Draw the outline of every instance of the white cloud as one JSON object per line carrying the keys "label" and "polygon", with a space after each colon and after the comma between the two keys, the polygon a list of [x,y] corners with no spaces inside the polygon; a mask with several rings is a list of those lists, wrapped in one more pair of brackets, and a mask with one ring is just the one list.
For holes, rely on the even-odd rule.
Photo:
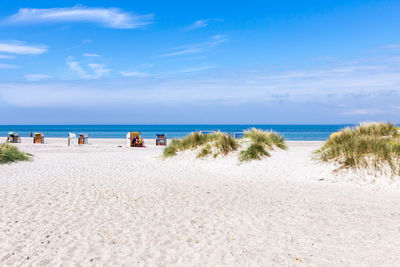
{"label": "white cloud", "polygon": [[365,108],[363,109],[352,109],[341,113],[341,114],[346,115],[372,115],[385,113],[385,112],[379,109],[371,108],[367,109]]}
{"label": "white cloud", "polygon": [[379,48],[381,49],[400,49],[400,44],[387,44],[389,45],[384,45]]}
{"label": "white cloud", "polygon": [[192,48],[188,48],[174,49],[172,50],[176,50],[176,51],[168,53],[161,55],[164,57],[178,56],[183,55],[197,53],[202,52],[204,49],[200,47],[194,47]]}
{"label": "white cloud", "polygon": [[79,78],[86,79],[98,79],[102,77],[107,73],[110,72],[110,69],[105,68],[104,64],[98,64],[92,63],[87,65],[87,69],[89,70],[85,70],[78,61],[75,61],[73,57],[68,57],[66,60],[67,65],[71,71],[73,71]]}
{"label": "white cloud", "polygon": [[26,74],[28,75],[24,75],[25,79],[29,81],[38,81],[48,79],[52,77],[52,76],[45,74]]}
{"label": "white cloud", "polygon": [[139,72],[127,71],[120,71],[121,76],[128,77],[145,77],[150,76],[146,73]]}
{"label": "white cloud", "polygon": [[3,23],[10,24],[20,24],[43,23],[81,22],[86,22],[97,23],[109,28],[126,29],[139,28],[152,23],[153,16],[152,14],[144,15],[137,15],[126,12],[116,8],[92,8],[79,6],[68,8],[58,8],[42,9],[22,8],[15,14],[7,18]]}
{"label": "white cloud", "polygon": [[206,70],[216,68],[213,66],[200,66],[202,67],[198,67],[186,69],[180,72],[187,73],[192,72],[196,72]]}
{"label": "white cloud", "polygon": [[93,73],[92,78],[96,79],[99,78],[103,77],[106,73],[110,72],[110,69],[105,68],[104,64],[100,64],[90,63],[92,64],[88,64],[88,68],[89,67],[92,69]]}
{"label": "white cloud", "polygon": [[4,55],[0,54],[0,59],[11,59],[15,58],[15,56],[9,55]]}
{"label": "white cloud", "polygon": [[41,54],[47,51],[47,48],[44,46],[35,46],[25,45],[19,42],[9,43],[11,42],[0,42],[0,52],[2,53],[6,53],[24,55],[32,55]]}
{"label": "white cloud", "polygon": [[0,68],[8,69],[12,69],[19,68],[19,66],[8,64],[6,64],[0,63]]}
{"label": "white cloud", "polygon": [[[182,75],[182,71],[158,75],[145,76],[139,79],[112,79],[94,80],[93,77],[103,75],[105,67],[97,65],[93,66],[83,65],[72,58],[68,59],[72,69],[79,72],[87,80],[49,81],[5,83],[0,83],[0,101],[6,105],[18,107],[74,107],[101,106],[107,109],[132,107],[132,103],[140,103],[140,105],[157,107],[161,106],[172,107],[203,105],[208,106],[214,105],[235,108],[239,106],[248,107],[263,107],[258,111],[271,107],[286,109],[287,116],[300,118],[300,114],[305,114],[303,109],[311,110],[309,114],[324,114],[320,122],[328,122],[329,118],[338,118],[336,124],[342,119],[376,118],[383,119],[396,118],[399,111],[400,95],[400,64],[380,59],[374,59],[365,59],[357,61],[364,63],[329,62],[317,67],[303,67],[281,70],[276,68],[247,70],[242,67],[225,69],[219,68],[205,73],[195,72],[212,67],[207,65],[185,70],[190,73]],[[119,72],[128,77],[140,77],[142,73],[132,70]],[[92,69],[97,69],[97,73]]]}
{"label": "white cloud", "polygon": [[196,53],[200,53],[210,49],[218,45],[227,41],[226,37],[223,35],[213,35],[210,40],[205,42],[194,44],[177,47],[170,49],[171,52],[166,53],[162,55],[161,56],[161,57],[165,57],[178,56],[192,54]]}
{"label": "white cloud", "polygon": [[86,57],[100,57],[100,55],[96,54],[88,53],[84,53],[83,56]]}
{"label": "white cloud", "polygon": [[210,20],[208,19],[204,19],[202,20],[198,20],[196,21],[186,29],[190,30],[193,30],[202,28],[207,27]]}

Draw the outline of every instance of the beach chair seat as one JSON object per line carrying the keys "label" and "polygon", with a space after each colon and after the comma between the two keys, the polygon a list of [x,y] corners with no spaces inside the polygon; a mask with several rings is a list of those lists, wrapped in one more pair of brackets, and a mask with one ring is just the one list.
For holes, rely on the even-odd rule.
{"label": "beach chair seat", "polygon": [[156,146],[166,146],[167,144],[167,139],[165,134],[156,134]]}
{"label": "beach chair seat", "polygon": [[79,145],[88,144],[88,134],[86,133],[79,133],[78,143]]}
{"label": "beach chair seat", "polygon": [[[141,137],[141,133],[139,132],[128,132],[126,138],[128,147],[142,147],[143,145],[143,139]],[[136,144],[132,144],[132,140],[135,138],[139,140],[140,141]]]}
{"label": "beach chair seat", "polygon": [[36,144],[43,144],[44,142],[44,134],[42,133],[34,133],[33,139],[33,143]]}

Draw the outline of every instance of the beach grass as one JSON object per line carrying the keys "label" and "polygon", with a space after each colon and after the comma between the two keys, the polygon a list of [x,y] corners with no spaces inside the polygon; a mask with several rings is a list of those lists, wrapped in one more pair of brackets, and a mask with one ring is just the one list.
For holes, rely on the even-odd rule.
{"label": "beach grass", "polygon": [[208,134],[203,134],[195,132],[181,139],[174,139],[169,146],[165,149],[163,154],[165,158],[175,156],[178,152],[188,150],[200,149],[197,155],[197,158],[203,158],[212,155],[214,158],[220,155],[223,156],[227,155],[232,152],[239,150],[240,147],[245,149],[239,152],[239,161],[247,161],[256,159],[260,160],[265,156],[270,156],[269,150],[273,150],[276,148],[287,149],[287,148],[284,138],[278,134],[272,131],[264,131],[256,129],[251,129],[245,132],[244,137],[238,140],[234,139],[230,134],[219,132]]}
{"label": "beach grass", "polygon": [[271,131],[265,131],[253,128],[249,130],[245,131],[244,135],[243,140],[249,140],[250,144],[246,149],[241,151],[239,155],[239,159],[242,163],[244,161],[255,160],[259,160],[265,157],[269,157],[270,155],[269,151],[276,149],[274,148],[279,148],[287,151],[287,146],[284,137],[275,132]]}
{"label": "beach grass", "polygon": [[219,132],[208,134],[202,134],[198,132],[195,132],[181,139],[174,139],[169,146],[165,149],[163,153],[164,157],[168,157],[175,156],[179,151],[183,151],[193,149],[201,148],[201,150],[196,157],[202,158],[211,154],[213,154],[215,158],[219,155],[225,155],[232,151],[236,150],[238,147],[237,141],[229,135]]}
{"label": "beach grass", "polygon": [[11,163],[11,162],[22,161],[30,160],[32,156],[31,154],[19,151],[18,148],[9,144],[0,144],[0,164]]}
{"label": "beach grass", "polygon": [[341,166],[338,168],[371,168],[381,172],[385,166],[389,166],[391,174],[400,174],[400,170],[399,166],[400,160],[400,139],[399,128],[392,123],[379,122],[381,123],[372,122],[374,123],[363,123],[356,127],[348,127],[331,135],[331,136],[323,145],[319,150],[315,151],[316,158],[324,162],[337,162]]}

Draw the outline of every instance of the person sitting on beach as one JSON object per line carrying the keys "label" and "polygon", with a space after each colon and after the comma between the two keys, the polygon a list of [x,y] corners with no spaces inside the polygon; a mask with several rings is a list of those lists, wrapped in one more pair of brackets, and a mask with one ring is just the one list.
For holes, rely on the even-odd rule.
{"label": "person sitting on beach", "polygon": [[131,145],[132,147],[136,146],[136,145],[137,140],[135,136],[132,140]]}
{"label": "person sitting on beach", "polygon": [[143,143],[143,142],[142,138],[139,138],[138,142],[138,146],[141,147],[142,147]]}
{"label": "person sitting on beach", "polygon": [[140,138],[137,138],[136,141],[136,147],[139,147],[140,145]]}

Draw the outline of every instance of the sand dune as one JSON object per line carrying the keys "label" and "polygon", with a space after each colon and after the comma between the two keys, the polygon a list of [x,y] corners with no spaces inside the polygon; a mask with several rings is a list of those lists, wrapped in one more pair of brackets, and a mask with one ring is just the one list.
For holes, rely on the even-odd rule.
{"label": "sand dune", "polygon": [[371,176],[358,172],[333,172],[335,166],[321,164],[311,160],[311,152],[320,146],[321,142],[289,142],[289,151],[273,151],[272,158],[239,165],[234,155],[225,158],[198,160],[191,152],[165,160],[161,158],[163,148],[152,145],[155,140],[147,140],[148,148],[127,148],[123,139],[91,139],[91,145],[67,148],[65,139],[46,139],[47,145],[32,145],[29,138],[17,145],[23,150],[34,154],[34,161],[0,166],[0,261],[1,265],[121,265],[237,266],[300,265],[313,266],[362,265],[373,266],[398,265],[400,258],[400,201],[399,186],[396,178]]}

